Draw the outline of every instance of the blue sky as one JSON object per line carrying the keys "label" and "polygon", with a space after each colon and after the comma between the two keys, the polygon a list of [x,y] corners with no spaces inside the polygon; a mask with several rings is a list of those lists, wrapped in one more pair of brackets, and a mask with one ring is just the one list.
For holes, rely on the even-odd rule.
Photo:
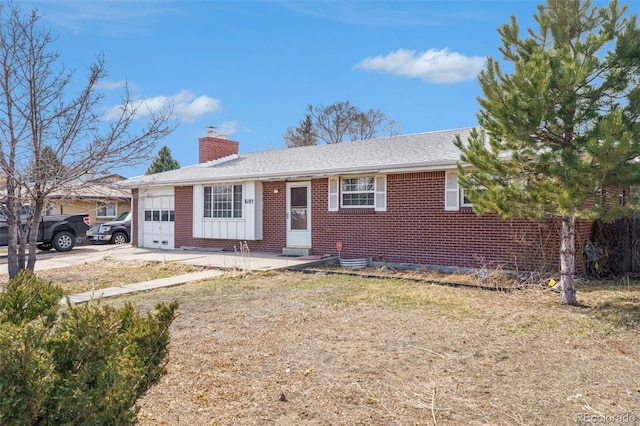
{"label": "blue sky", "polygon": [[[297,126],[304,117],[306,105],[325,105],[347,100],[364,110],[379,109],[396,122],[401,133],[417,133],[476,125],[477,97],[481,93],[476,79],[488,56],[499,58],[500,38],[495,30],[515,14],[523,28],[531,25],[538,1],[303,1],[285,2],[251,1],[78,1],[17,1],[25,12],[36,6],[43,15],[43,21],[58,38],[56,46],[65,65],[75,70],[74,81],[82,86],[88,67],[99,53],[104,54],[109,75],[102,86],[106,92],[104,114],[118,106],[124,81],[128,82],[132,95],[156,106],[171,104],[180,123],[176,131],[160,141],[156,151],[166,144],[183,167],[198,162],[198,138],[205,136],[208,125],[216,125],[218,133],[240,142],[240,153],[284,148],[283,136],[287,128]],[[128,177],[143,174],[153,158],[140,166],[110,170]],[[631,1],[630,12],[637,13],[640,3]]]}

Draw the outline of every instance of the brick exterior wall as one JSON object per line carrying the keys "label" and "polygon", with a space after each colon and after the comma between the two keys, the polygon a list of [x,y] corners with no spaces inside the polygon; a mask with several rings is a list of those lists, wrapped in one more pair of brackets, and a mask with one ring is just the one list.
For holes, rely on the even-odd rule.
{"label": "brick exterior wall", "polygon": [[[482,267],[527,270],[538,269],[557,270],[559,245],[555,225],[548,223],[537,224],[526,220],[501,220],[493,216],[478,217],[471,208],[463,208],[458,211],[444,211],[445,171],[390,175],[387,176],[387,212],[377,212],[367,209],[342,209],[336,212],[330,212],[325,208],[316,208],[313,220],[313,248],[316,253],[338,254],[334,243],[342,242],[342,256],[346,258],[372,257],[374,261],[461,267]],[[313,190],[314,205],[326,205],[327,179],[314,181]]]}
{"label": "brick exterior wall", "polygon": [[[387,175],[387,212],[377,212],[372,209],[342,209],[338,211],[327,211],[328,179],[312,179],[312,249],[315,254],[337,255],[336,242],[342,242],[342,256],[346,258],[370,257],[379,262],[464,267],[477,267],[554,271],[559,270],[559,229],[556,223],[536,223],[525,220],[502,220],[492,216],[477,216],[471,208],[449,211],[444,210],[445,171]],[[286,181],[263,183],[263,240],[247,242],[251,251],[280,252],[286,245]],[[192,238],[192,220],[193,190],[191,186],[182,186],[175,189],[175,247],[219,248],[234,251],[239,241]],[[591,238],[592,226],[587,221],[577,224],[576,251],[581,255],[585,241]],[[578,272],[583,270],[582,255],[576,257]],[[134,221],[134,238],[137,238],[137,227]],[[134,196],[134,209],[138,198]]]}
{"label": "brick exterior wall", "polygon": [[226,139],[208,136],[199,139],[199,163],[210,161],[225,157],[234,154],[238,154],[239,142]]}
{"label": "brick exterior wall", "polygon": [[178,248],[184,246],[207,247],[206,245],[201,245],[191,244],[193,232],[193,186],[181,186],[175,188],[175,247]]}

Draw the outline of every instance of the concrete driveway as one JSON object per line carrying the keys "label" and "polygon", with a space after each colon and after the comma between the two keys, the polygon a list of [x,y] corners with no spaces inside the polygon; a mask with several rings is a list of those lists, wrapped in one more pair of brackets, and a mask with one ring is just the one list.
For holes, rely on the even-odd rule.
{"label": "concrete driveway", "polygon": [[[237,269],[243,271],[264,271],[276,269],[285,269],[290,267],[323,262],[320,258],[312,256],[294,258],[281,256],[269,253],[251,253],[247,257],[236,253],[206,251],[202,250],[166,250],[139,248],[128,245],[81,245],[68,252],[38,252],[35,270],[38,271],[66,267],[94,262],[106,257],[130,260],[168,262],[174,262],[211,268],[203,271],[125,285],[69,295],[61,300],[62,305],[66,303],[67,299],[73,304],[83,303],[93,300],[177,285],[222,275],[222,269]],[[0,273],[7,273],[7,257],[3,255],[0,259]]]}
{"label": "concrete driveway", "polygon": [[[69,252],[37,252],[36,271],[52,269],[94,262],[105,257],[109,257],[145,261],[173,262],[219,269],[237,269],[251,271],[264,271],[276,269],[283,269],[317,262],[323,260],[316,256],[294,257],[284,257],[280,255],[271,253],[257,253],[251,252],[249,256],[245,256],[231,252],[217,252],[202,250],[171,250],[151,249],[134,247],[128,245],[83,245],[77,246]],[[0,259],[0,273],[7,273],[7,257],[3,255]]]}

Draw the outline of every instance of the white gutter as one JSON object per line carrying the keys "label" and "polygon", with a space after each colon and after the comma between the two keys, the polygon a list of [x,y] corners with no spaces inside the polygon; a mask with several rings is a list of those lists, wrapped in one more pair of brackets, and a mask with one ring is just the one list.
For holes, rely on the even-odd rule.
{"label": "white gutter", "polygon": [[257,174],[232,175],[212,177],[174,179],[170,180],[141,182],[135,185],[123,185],[131,188],[135,188],[157,186],[177,186],[203,183],[224,182],[263,181],[271,181],[293,179],[322,178],[339,175],[364,174],[364,173],[377,174],[391,174],[408,173],[424,171],[449,170],[457,168],[457,162],[445,161],[434,162],[415,164],[405,167],[392,165],[379,167],[369,166],[365,166],[353,168],[329,169],[323,169],[307,173],[301,172],[285,174],[277,172],[257,175]]}

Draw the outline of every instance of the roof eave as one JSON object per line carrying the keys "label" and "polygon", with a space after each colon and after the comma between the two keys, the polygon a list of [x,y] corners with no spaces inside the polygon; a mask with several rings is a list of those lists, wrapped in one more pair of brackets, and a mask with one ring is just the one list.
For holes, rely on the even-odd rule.
{"label": "roof eave", "polygon": [[157,181],[145,182],[133,185],[130,184],[125,186],[132,188],[173,186],[180,186],[196,184],[219,182],[258,181],[269,181],[295,179],[320,178],[339,175],[352,174],[387,174],[442,170],[449,170],[457,168],[457,161],[446,160],[448,161],[431,162],[403,165],[367,166],[352,168],[336,168],[317,170],[307,173],[304,172],[283,174],[278,172],[264,174],[230,175],[222,177],[211,177],[175,179],[164,181]]}

